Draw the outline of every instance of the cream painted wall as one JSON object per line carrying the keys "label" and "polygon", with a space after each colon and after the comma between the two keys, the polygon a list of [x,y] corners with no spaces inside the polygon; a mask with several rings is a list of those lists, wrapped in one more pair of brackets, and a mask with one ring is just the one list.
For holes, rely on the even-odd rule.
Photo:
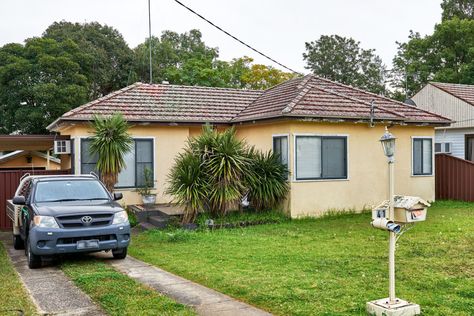
{"label": "cream painted wall", "polygon": [[[388,181],[387,160],[383,153],[379,140],[385,131],[383,125],[370,128],[367,124],[343,123],[288,122],[268,125],[244,125],[237,128],[239,137],[246,138],[248,142],[263,150],[272,149],[272,135],[279,134],[289,134],[291,185],[290,202],[291,216],[296,217],[311,215],[320,215],[329,209],[338,210],[351,209],[360,210],[365,207],[370,207],[385,199],[388,191]],[[323,180],[295,181],[294,176],[294,137],[298,134],[348,135],[348,180]],[[434,136],[434,127],[422,127],[399,126],[389,129],[397,138],[396,167],[396,194],[418,195],[427,200],[434,200],[434,176],[411,176],[411,148],[412,136]]]}
{"label": "cream painted wall", "polygon": [[[289,138],[289,158],[291,178],[291,192],[284,206],[295,217],[310,215],[319,215],[330,209],[338,210],[351,209],[360,210],[365,207],[370,207],[386,199],[388,188],[387,160],[383,153],[379,140],[385,131],[383,126],[370,127],[366,124],[344,123],[324,123],[287,121],[270,123],[244,124],[236,126],[237,135],[258,149],[266,151],[272,149],[272,136],[288,134]],[[342,134],[348,136],[348,180],[294,181],[294,136],[298,134],[322,134],[329,135]],[[178,153],[183,150],[187,137],[200,134],[201,127],[169,126],[148,126],[133,126],[129,132],[135,137],[155,137],[155,174],[158,203],[167,203],[171,201],[171,197],[164,194],[168,174]],[[396,167],[396,194],[417,195],[427,200],[434,200],[434,176],[411,176],[412,136],[425,136],[434,137],[434,127],[395,126],[389,130],[397,137]],[[89,136],[87,127],[77,125],[61,132],[75,139],[75,152],[80,153],[80,143],[78,139]],[[124,195],[124,203],[129,204],[141,203],[139,195],[131,190],[121,190]],[[75,157],[76,173],[80,170],[80,157],[77,153]]]}
{"label": "cream painted wall", "polygon": [[19,168],[30,169],[33,167],[40,168],[44,168],[49,170],[61,170],[61,165],[55,162],[50,160],[50,165],[49,169],[47,167],[47,159],[43,158],[33,155],[31,155],[32,159],[31,163],[27,163],[26,156],[28,155],[23,155],[12,159],[0,164],[0,169],[13,168]]}
{"label": "cream painted wall", "polygon": [[[189,135],[189,128],[180,126],[154,126],[149,125],[145,126],[132,126],[129,132],[133,137],[140,138],[154,138],[154,169],[156,183],[155,185],[157,196],[157,203],[168,203],[172,201],[172,198],[164,193],[166,186],[167,177],[177,154],[183,150],[185,142]],[[62,135],[70,135],[74,142],[75,162],[74,160],[76,174],[80,174],[80,139],[90,137],[90,129],[85,125],[77,125],[60,131]],[[141,204],[141,197],[131,189],[117,189],[117,192],[122,192],[124,196],[124,203],[129,204]]]}

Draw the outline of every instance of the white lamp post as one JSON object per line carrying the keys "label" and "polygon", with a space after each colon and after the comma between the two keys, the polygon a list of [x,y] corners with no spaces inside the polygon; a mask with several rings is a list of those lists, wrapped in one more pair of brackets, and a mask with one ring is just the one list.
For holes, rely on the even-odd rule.
{"label": "white lamp post", "polygon": [[[384,299],[368,302],[367,307],[368,314],[379,316],[402,316],[418,315],[420,311],[419,305],[410,303],[406,301],[396,298],[395,289],[395,257],[396,235],[400,230],[400,225],[394,225],[398,227],[393,227],[386,229],[389,233],[389,297]],[[389,175],[388,221],[382,221],[384,226],[387,222],[391,226],[394,222],[394,174],[395,152],[395,143],[396,137],[388,131],[388,127],[385,127],[385,133],[380,139],[385,155],[388,159]]]}

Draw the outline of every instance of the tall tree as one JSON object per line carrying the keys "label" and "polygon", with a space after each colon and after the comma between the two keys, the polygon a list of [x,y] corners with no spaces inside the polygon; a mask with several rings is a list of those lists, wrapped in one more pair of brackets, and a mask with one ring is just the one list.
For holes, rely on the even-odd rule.
{"label": "tall tree", "polygon": [[306,68],[311,70],[316,75],[346,84],[351,85],[376,93],[385,93],[385,85],[386,69],[380,57],[376,55],[374,49],[364,49],[360,47],[360,43],[351,38],[342,37],[337,35],[324,35],[314,42],[305,42],[306,52],[302,55],[307,64]]}
{"label": "tall tree", "polygon": [[0,133],[17,133],[40,134],[46,132],[45,127],[55,119],[72,108],[86,102],[87,98],[88,85],[87,78],[82,71],[81,65],[87,65],[90,61],[90,56],[83,53],[73,41],[67,40],[60,43],[52,39],[33,38],[26,41],[25,45],[17,44],[8,44],[0,48]]}
{"label": "tall tree", "polygon": [[429,81],[437,81],[455,83],[474,84],[474,20],[462,19],[455,17],[452,19],[446,20],[436,26],[433,34],[423,37],[418,33],[410,32],[409,39],[407,43],[399,43],[398,51],[393,60],[394,72],[394,78],[393,85],[402,96],[406,92],[408,96],[412,95],[422,88]]}
{"label": "tall tree", "polygon": [[133,53],[118,30],[111,27],[94,22],[81,24],[63,21],[56,22],[49,26],[43,34],[43,37],[53,39],[59,42],[71,40],[77,44],[81,51],[86,52],[93,56],[92,62],[81,66],[89,81],[90,85],[90,99],[95,99],[125,86],[134,82],[135,76],[132,71]]}
{"label": "tall tree", "polygon": [[454,17],[458,17],[460,19],[474,19],[474,0],[443,0],[441,4],[442,11],[442,20],[448,20]]}

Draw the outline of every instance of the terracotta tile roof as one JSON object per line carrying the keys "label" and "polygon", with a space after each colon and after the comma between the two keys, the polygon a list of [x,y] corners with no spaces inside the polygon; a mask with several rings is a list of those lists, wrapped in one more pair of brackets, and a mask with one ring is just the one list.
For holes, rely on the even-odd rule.
{"label": "terracotta tile roof", "polygon": [[107,115],[120,112],[130,121],[192,123],[232,123],[274,118],[295,117],[330,119],[370,120],[371,116],[371,104],[374,103],[373,119],[378,120],[423,124],[450,124],[449,119],[400,102],[312,75],[308,75],[303,77],[292,79],[264,91],[157,84],[137,83],[74,109],[66,113],[47,128],[52,129],[61,121],[90,120],[94,114]]}
{"label": "terracotta tile roof", "polygon": [[94,114],[107,115],[121,112],[127,120],[132,121],[182,122],[228,122],[263,92],[261,91],[237,89],[216,88],[162,84],[152,84],[137,83],[78,107],[64,114],[61,119],[69,119],[90,120]]}
{"label": "terracotta tile roof", "polygon": [[462,100],[474,106],[474,85],[459,84],[447,83],[434,82],[430,82],[430,84],[452,95],[457,98]]}

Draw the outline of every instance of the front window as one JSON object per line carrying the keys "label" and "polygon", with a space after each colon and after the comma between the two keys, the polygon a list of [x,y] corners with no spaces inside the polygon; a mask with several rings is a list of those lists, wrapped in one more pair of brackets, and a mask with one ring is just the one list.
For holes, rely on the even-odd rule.
{"label": "front window", "polygon": [[432,175],[433,163],[433,157],[432,138],[413,138],[413,175]]}
{"label": "front window", "polygon": [[37,183],[35,193],[35,202],[39,203],[44,202],[57,202],[64,201],[87,200],[109,200],[110,198],[107,192],[101,184],[96,180],[55,180],[53,181],[41,181]]}
{"label": "front window", "polygon": [[296,180],[340,179],[347,179],[347,137],[339,136],[296,136]]}
{"label": "front window", "polygon": [[[134,139],[134,144],[129,152],[125,154],[124,161],[125,159],[125,168],[119,173],[118,178],[117,188],[138,187],[143,186],[145,182],[144,175],[144,170],[148,168],[154,175],[153,166],[153,139]],[[92,171],[99,174],[96,168],[98,157],[98,155],[90,155],[89,151],[91,140],[89,139],[83,139],[81,143],[81,173],[86,174]]]}
{"label": "front window", "polygon": [[288,170],[288,137],[286,136],[274,136],[273,139],[273,152],[278,156],[280,163],[284,165]]}

